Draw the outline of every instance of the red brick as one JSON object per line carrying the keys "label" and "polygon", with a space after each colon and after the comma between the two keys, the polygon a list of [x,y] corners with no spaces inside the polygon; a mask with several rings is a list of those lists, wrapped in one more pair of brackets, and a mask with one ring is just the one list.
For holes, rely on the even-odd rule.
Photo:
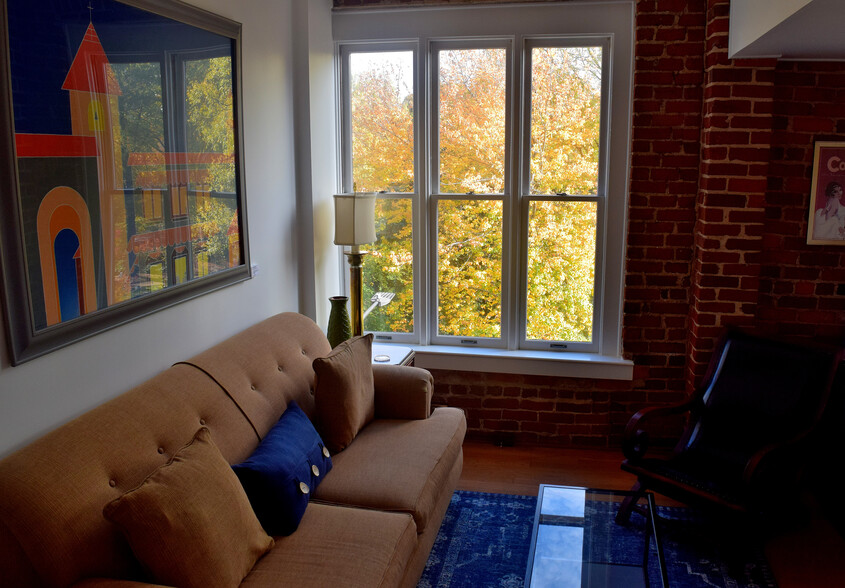
{"label": "red brick", "polygon": [[731,192],[761,193],[765,191],[767,183],[766,178],[735,178],[728,178],[728,183],[727,190]]}

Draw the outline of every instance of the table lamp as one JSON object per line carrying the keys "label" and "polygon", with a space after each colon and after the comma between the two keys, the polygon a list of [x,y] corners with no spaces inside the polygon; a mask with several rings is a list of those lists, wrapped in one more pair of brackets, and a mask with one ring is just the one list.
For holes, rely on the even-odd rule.
{"label": "table lamp", "polygon": [[345,252],[350,268],[350,310],[353,336],[363,335],[362,292],[363,288],[362,279],[362,265],[363,257],[368,252],[360,250],[360,245],[371,243],[376,240],[375,219],[375,207],[376,193],[358,193],[334,195],[335,211],[335,236],[334,241],[335,245],[350,246],[350,251]]}

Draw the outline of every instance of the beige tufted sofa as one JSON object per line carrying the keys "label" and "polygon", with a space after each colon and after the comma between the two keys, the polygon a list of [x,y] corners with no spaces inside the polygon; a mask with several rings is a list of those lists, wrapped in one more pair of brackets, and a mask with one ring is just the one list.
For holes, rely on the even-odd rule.
{"label": "beige tufted sofa", "polygon": [[[312,361],[332,351],[323,333],[312,320],[296,313],[285,313],[270,318],[187,361],[179,363],[132,390],[83,415],[0,461],[0,587],[131,587],[148,585],[123,535],[103,516],[103,506],[138,485],[205,426],[229,465],[245,460],[293,399],[311,417],[314,412]],[[314,493],[297,530],[287,537],[275,537],[275,544],[244,579],[242,586],[416,586],[462,469],[462,445],[467,423],[461,410],[449,408],[430,409],[432,382],[430,374],[420,368],[375,365],[375,419],[359,433],[350,446],[332,457],[333,467]]]}

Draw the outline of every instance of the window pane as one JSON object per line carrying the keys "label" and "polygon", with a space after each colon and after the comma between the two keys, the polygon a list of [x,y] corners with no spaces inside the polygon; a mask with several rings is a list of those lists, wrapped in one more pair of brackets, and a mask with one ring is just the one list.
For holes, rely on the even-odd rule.
{"label": "window pane", "polygon": [[173,258],[174,283],[179,284],[186,282],[188,278],[187,271],[187,255],[180,255]]}
{"label": "window pane", "polygon": [[165,152],[164,124],[162,102],[162,86],[159,62],[153,63],[115,63],[111,64],[121,91],[119,98],[120,136],[121,170],[123,174],[122,183],[124,188],[160,189],[167,185],[167,181],[163,157],[157,155]]}
{"label": "window pane", "polygon": [[353,53],[349,56],[351,104],[353,190],[360,191],[414,192],[414,136],[413,113],[414,104],[413,81],[413,51],[395,52]]}
{"label": "window pane", "polygon": [[373,296],[381,302],[372,308],[364,320],[364,328],[369,331],[407,333],[413,332],[413,265],[412,242],[412,200],[408,198],[376,198],[376,229],[378,237],[377,242],[366,247],[371,253],[364,257],[362,304],[365,312],[375,303]]}
{"label": "window pane", "polygon": [[527,282],[527,339],[557,341],[592,342],[596,242],[597,203],[593,202],[534,201],[530,204]]}
{"label": "window pane", "polygon": [[116,195],[124,202],[114,202],[115,210],[125,210],[124,220],[114,216],[115,245],[124,251],[114,250],[115,276],[113,296],[115,302],[142,296],[165,286],[160,264],[151,266],[152,259],[161,254],[149,247],[136,253],[133,247],[127,256],[126,247],[127,241],[133,243],[142,241],[155,243],[154,235],[165,229],[165,220],[163,212],[164,198],[169,198],[168,183],[164,154],[167,150],[163,109],[163,87],[160,62],[111,63],[121,92],[117,98],[120,126],[114,128],[116,147],[115,155],[119,154],[119,161],[114,161],[115,185],[124,189]]}
{"label": "window pane", "polygon": [[444,193],[504,193],[506,88],[506,49],[475,49],[470,50],[443,50],[439,52],[439,127],[440,191]]}
{"label": "window pane", "polygon": [[185,63],[186,105],[187,121],[186,140],[188,156],[185,165],[186,180],[192,191],[200,189],[234,194],[235,190],[233,102],[231,58],[227,56],[213,58],[190,60]]}
{"label": "window pane", "polygon": [[164,280],[164,273],[163,264],[161,262],[150,265],[149,270],[149,285],[150,291],[157,291],[163,289],[165,285]]}
{"label": "window pane", "polygon": [[204,267],[207,274],[213,274],[238,264],[240,259],[239,228],[237,213],[234,147],[233,102],[231,58],[227,56],[185,60],[185,104],[187,123],[185,134],[186,152],[174,180],[180,184],[180,210],[191,226],[192,247],[204,252],[206,261]]}
{"label": "window pane", "polygon": [[545,47],[533,49],[531,57],[531,168],[530,193],[552,194],[559,193],[590,195],[597,194],[598,178],[602,68],[601,47]]}
{"label": "window pane", "polygon": [[438,335],[482,337],[501,337],[502,243],[502,201],[488,201],[447,200],[439,202],[437,219],[438,229]]}

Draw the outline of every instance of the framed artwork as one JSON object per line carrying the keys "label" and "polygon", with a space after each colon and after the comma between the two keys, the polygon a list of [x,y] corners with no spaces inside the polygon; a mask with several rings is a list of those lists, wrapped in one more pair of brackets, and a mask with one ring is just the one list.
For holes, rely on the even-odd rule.
{"label": "framed artwork", "polygon": [[809,215],[807,244],[845,245],[845,200],[843,200],[843,189],[845,189],[845,142],[816,142],[815,149]]}
{"label": "framed artwork", "polygon": [[0,95],[2,102],[2,190],[0,220],[4,306],[12,363],[17,364],[99,332],[250,277],[243,171],[240,102],[240,24],[174,0],[0,0],[2,24]]}

